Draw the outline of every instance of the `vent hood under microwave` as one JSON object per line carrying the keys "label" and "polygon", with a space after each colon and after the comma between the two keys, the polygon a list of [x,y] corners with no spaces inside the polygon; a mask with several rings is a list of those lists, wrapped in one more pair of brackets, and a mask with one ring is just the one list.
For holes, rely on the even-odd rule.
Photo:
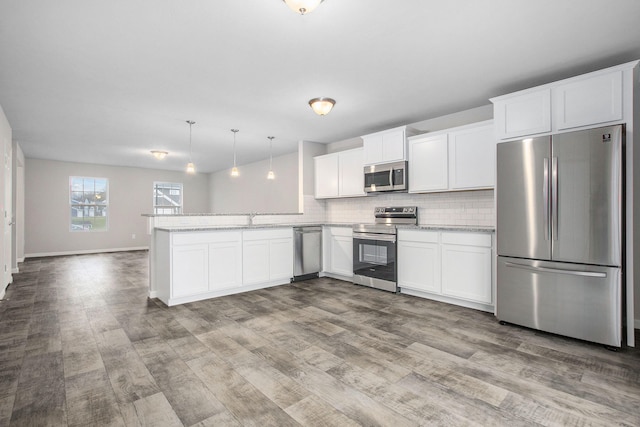
{"label": "vent hood under microwave", "polygon": [[408,161],[401,161],[396,162],[366,166],[364,168],[364,189],[366,193],[387,192],[393,191],[404,192],[408,192],[407,175]]}

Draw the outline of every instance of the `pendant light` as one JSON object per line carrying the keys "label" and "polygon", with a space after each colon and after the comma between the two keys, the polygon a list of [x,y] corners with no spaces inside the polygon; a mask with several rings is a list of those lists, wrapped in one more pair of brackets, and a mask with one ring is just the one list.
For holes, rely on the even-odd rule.
{"label": "pendant light", "polygon": [[272,136],[270,136],[266,137],[270,140],[270,162],[269,171],[267,177],[268,180],[273,180],[275,179],[275,175],[273,171],[272,164],[272,140],[276,137]]}
{"label": "pendant light", "polygon": [[233,150],[233,167],[231,170],[231,177],[235,177],[239,176],[239,172],[236,163],[236,135],[238,131],[239,133],[239,129],[230,129],[233,133],[234,137]]}
{"label": "pendant light", "polygon": [[189,163],[187,164],[186,171],[189,174],[195,174],[196,172],[195,166],[193,162],[192,161],[192,125],[196,123],[193,121],[187,120],[186,122],[187,124],[188,122],[190,131],[189,132]]}
{"label": "pendant light", "polygon": [[309,104],[313,110],[317,115],[323,116],[329,113],[332,109],[336,102],[334,99],[326,97],[320,97],[309,100]]}
{"label": "pendant light", "polygon": [[302,15],[312,12],[318,5],[325,0],[283,0],[291,10],[298,13]]}

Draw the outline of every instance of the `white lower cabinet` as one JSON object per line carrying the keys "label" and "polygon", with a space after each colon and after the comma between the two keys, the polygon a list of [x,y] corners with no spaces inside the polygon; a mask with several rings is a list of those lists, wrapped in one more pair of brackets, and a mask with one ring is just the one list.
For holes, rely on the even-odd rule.
{"label": "white lower cabinet", "polygon": [[487,234],[453,233],[442,233],[442,294],[449,296],[492,305],[492,292],[491,269],[492,263],[491,236]]}
{"label": "white lower cabinet", "polygon": [[430,292],[441,293],[441,288],[439,232],[421,231],[408,231],[400,230],[397,246],[399,264],[397,274],[399,286]]}
{"label": "white lower cabinet", "polygon": [[336,275],[350,279],[353,275],[353,240],[351,227],[323,227],[323,272],[332,275]]}
{"label": "white lower cabinet", "polygon": [[281,284],[288,283],[293,275],[293,228],[276,228],[241,231],[212,231],[172,232],[156,230],[153,252],[153,294],[169,306]]}
{"label": "white lower cabinet", "polygon": [[172,280],[173,288],[172,297],[180,297],[207,292],[209,290],[208,269],[208,244],[190,244],[192,245],[175,246],[172,251],[172,260],[174,267],[172,270]]}
{"label": "white lower cabinet", "polygon": [[424,297],[487,311],[493,311],[492,250],[492,233],[407,230],[400,229],[398,233],[398,285],[403,293]]}
{"label": "white lower cabinet", "polygon": [[242,286],[242,267],[241,260],[242,248],[239,233],[235,233],[236,238],[230,241],[218,242],[209,244],[208,250],[209,260],[209,290],[215,291],[236,288]]}
{"label": "white lower cabinet", "polygon": [[285,279],[290,279],[293,275],[293,232],[291,227],[284,229],[262,230],[251,230],[243,232],[243,285],[268,282]]}

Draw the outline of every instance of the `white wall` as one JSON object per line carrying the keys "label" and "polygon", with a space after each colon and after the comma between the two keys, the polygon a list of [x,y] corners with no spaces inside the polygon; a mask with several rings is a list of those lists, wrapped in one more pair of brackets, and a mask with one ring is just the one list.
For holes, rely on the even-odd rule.
{"label": "white wall", "polygon": [[[208,176],[204,174],[188,175],[184,173],[159,170],[65,162],[26,158],[25,174],[25,257],[71,253],[96,252],[120,249],[148,247],[147,220],[140,215],[153,212],[152,191],[154,181],[181,182],[184,187],[184,213],[206,212],[209,204],[208,193]],[[69,181],[70,176],[100,177],[109,179],[109,201],[108,232],[70,232]]]}
{"label": "white wall", "polygon": [[[7,263],[8,275],[3,274],[2,270],[4,269],[5,259],[5,248],[12,246],[12,242],[5,241],[11,238],[11,233],[5,234],[6,221],[2,220],[4,210],[6,209],[6,202],[5,194],[7,186],[6,179],[12,177],[5,177],[4,168],[0,174],[0,250],[0,278],[0,299],[4,297],[6,288],[11,280],[10,270],[11,272],[10,258]],[[5,150],[10,149],[12,142],[12,130],[7,118],[1,106],[0,107],[0,152],[5,156]],[[8,195],[10,200],[11,195]]]}
{"label": "white wall", "polygon": [[230,169],[210,174],[209,179],[209,195],[210,205],[206,211],[214,213],[248,213],[252,212],[269,213],[298,213],[298,153],[294,152],[273,158],[273,169],[275,173],[275,180],[267,180],[267,175],[269,168],[269,159],[245,165],[238,165],[239,177],[230,177]]}

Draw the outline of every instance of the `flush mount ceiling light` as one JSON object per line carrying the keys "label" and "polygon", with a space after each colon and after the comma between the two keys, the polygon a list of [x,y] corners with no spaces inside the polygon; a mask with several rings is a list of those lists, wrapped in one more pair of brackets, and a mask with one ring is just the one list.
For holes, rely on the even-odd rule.
{"label": "flush mount ceiling light", "polygon": [[161,160],[165,158],[168,154],[168,152],[167,151],[155,150],[151,150],[151,153],[156,159]]}
{"label": "flush mount ceiling light", "polygon": [[270,141],[270,162],[269,171],[267,177],[268,180],[273,180],[275,179],[275,175],[273,171],[272,164],[272,142],[275,137],[273,136],[269,136],[267,137]]}
{"label": "flush mount ceiling light", "polygon": [[239,176],[239,172],[236,163],[236,135],[238,131],[239,133],[239,129],[230,129],[233,133],[234,137],[233,148],[233,167],[231,170],[231,177],[235,177]]}
{"label": "flush mount ceiling light", "polygon": [[325,0],[283,0],[288,7],[295,12],[303,15],[312,12],[316,7]]}
{"label": "flush mount ceiling light", "polygon": [[309,104],[313,110],[317,115],[323,116],[329,113],[332,109],[336,102],[334,99],[326,97],[320,97],[309,100]]}
{"label": "flush mount ceiling light", "polygon": [[187,120],[186,123],[190,124],[189,125],[189,163],[187,164],[186,171],[189,174],[195,174],[196,171],[194,163],[192,161],[192,126],[196,122]]}

